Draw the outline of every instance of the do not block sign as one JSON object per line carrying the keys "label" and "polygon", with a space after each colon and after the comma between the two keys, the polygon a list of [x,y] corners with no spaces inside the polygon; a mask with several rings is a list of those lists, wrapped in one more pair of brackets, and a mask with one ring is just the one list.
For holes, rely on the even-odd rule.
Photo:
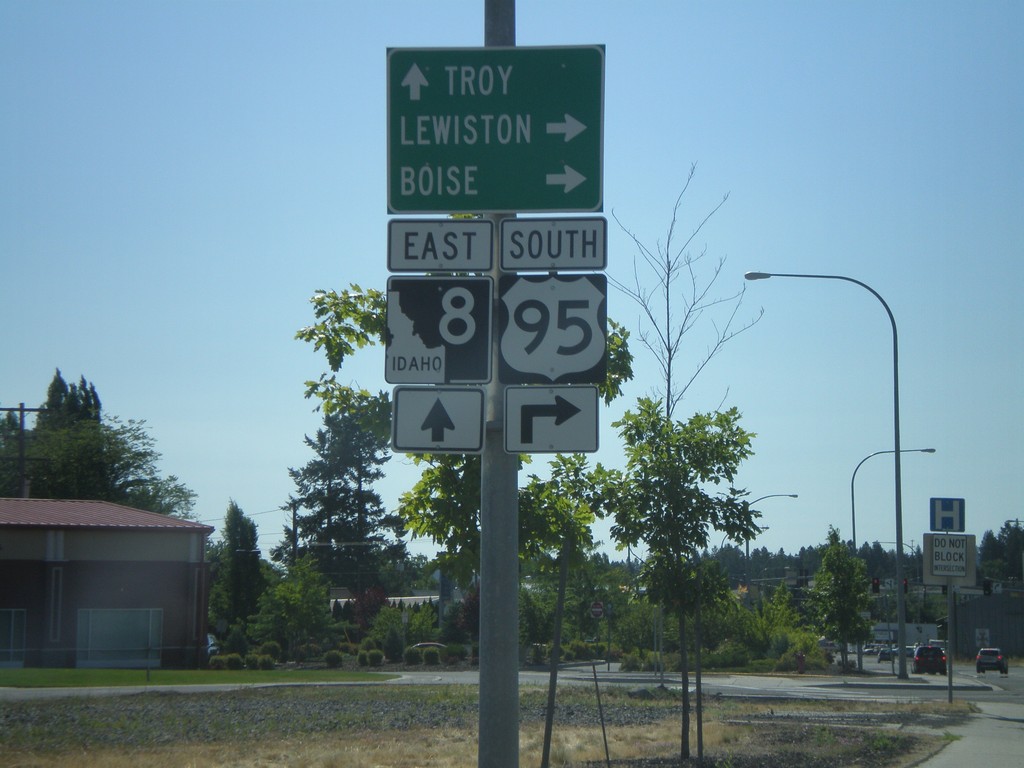
{"label": "do not block sign", "polygon": [[975,580],[976,556],[975,536],[971,535],[941,534],[923,534],[925,565],[924,582],[928,584],[945,584],[949,579],[955,584],[973,584]]}

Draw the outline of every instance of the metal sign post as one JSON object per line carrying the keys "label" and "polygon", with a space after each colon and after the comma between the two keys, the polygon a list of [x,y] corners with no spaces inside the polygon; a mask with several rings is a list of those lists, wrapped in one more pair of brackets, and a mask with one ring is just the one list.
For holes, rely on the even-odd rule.
{"label": "metal sign post", "polygon": [[956,646],[956,637],[954,615],[954,589],[952,577],[947,577],[946,581],[947,601],[947,629],[946,646],[947,668],[947,703],[953,703],[953,663]]}
{"label": "metal sign post", "polygon": [[[447,272],[449,277],[392,277],[387,284],[386,381],[399,385],[394,394],[392,445],[401,452],[481,452],[479,664],[479,768],[519,768],[518,488],[519,452],[597,450],[597,388],[561,386],[602,383],[606,375],[607,285],[603,275],[516,276],[504,270],[580,271],[605,269],[607,221],[603,218],[537,219],[515,226],[516,212],[601,211],[603,204],[603,131],[604,45],[515,48],[515,0],[484,0],[484,48],[390,48],[387,54],[388,212],[459,214],[448,220],[394,219],[388,225],[388,268],[393,272]],[[544,384],[529,391],[521,386],[506,404],[507,384]],[[501,328],[493,311],[500,307],[505,319]]]}
{"label": "metal sign post", "polygon": [[[518,456],[504,452],[503,414],[504,386],[496,375],[486,389],[485,419],[487,430],[481,464],[480,559],[480,630],[478,768],[519,768],[519,763],[518,551]],[[485,0],[485,46],[515,46],[515,0]],[[491,351],[492,369],[497,370],[499,355],[499,340],[496,332],[492,332]],[[500,278],[501,271],[496,244],[491,275],[496,284]],[[492,216],[498,230],[504,216]]]}

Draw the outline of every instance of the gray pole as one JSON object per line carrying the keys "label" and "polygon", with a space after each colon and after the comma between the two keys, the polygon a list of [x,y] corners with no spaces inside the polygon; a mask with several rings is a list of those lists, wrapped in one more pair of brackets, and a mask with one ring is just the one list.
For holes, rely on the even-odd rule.
{"label": "gray pole", "polygon": [[901,465],[899,375],[898,338],[896,321],[890,307],[878,292],[868,285],[856,279],[845,276],[833,275],[749,272],[744,275],[747,280],[767,279],[771,277],[783,277],[839,280],[855,284],[870,292],[882,305],[890,321],[892,330],[893,372],[894,471],[895,479],[896,570],[897,590],[897,640],[899,648],[899,679],[908,679],[906,658],[904,652],[906,636],[905,609],[906,600],[902,590],[903,574],[903,533]]}
{"label": "gray pole", "polygon": [[947,577],[946,581],[947,599],[947,628],[946,647],[947,669],[947,699],[948,703],[952,703],[953,699],[953,665],[955,646],[954,598],[953,582],[952,577]]}
{"label": "gray pole", "polygon": [[[498,380],[498,330],[495,323],[492,341],[492,381],[487,389],[486,419],[487,431],[481,462],[480,615],[479,731],[478,768],[519,768],[518,544],[518,456],[504,452],[504,387]],[[485,47],[515,46],[515,0],[485,0]],[[492,274],[495,284],[495,303],[501,270],[496,238]],[[495,230],[499,230],[501,216],[494,216]]]}

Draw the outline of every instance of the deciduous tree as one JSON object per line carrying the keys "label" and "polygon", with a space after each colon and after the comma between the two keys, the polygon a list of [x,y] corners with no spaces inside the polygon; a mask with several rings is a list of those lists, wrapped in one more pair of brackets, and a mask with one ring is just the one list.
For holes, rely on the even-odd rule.
{"label": "deciduous tree", "polygon": [[822,549],[822,561],[809,596],[812,611],[818,629],[827,637],[838,642],[841,654],[842,668],[846,668],[848,655],[847,644],[868,641],[871,636],[870,621],[861,615],[867,613],[870,604],[868,579],[863,561],[853,555],[847,545],[841,541],[837,529],[830,527],[826,543]]}

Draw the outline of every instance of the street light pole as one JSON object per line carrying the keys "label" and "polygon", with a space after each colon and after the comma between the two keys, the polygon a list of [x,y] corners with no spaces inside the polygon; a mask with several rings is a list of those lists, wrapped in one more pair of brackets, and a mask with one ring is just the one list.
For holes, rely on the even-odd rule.
{"label": "street light pole", "polygon": [[[877,451],[865,457],[858,463],[853,472],[851,479],[851,538],[853,545],[854,552],[858,551],[856,532],[855,493],[855,480],[859,469],[867,460],[875,456],[886,454],[892,454],[893,450],[884,450],[882,451]],[[928,448],[924,449],[904,449],[900,452],[905,453],[917,452],[933,454],[937,450],[933,448]]]}
{"label": "street light pole", "polygon": [[[896,321],[890,307],[878,292],[868,285],[856,279],[845,276],[833,275],[749,272],[744,275],[747,280],[757,280],[775,277],[834,280],[844,281],[857,285],[871,293],[882,305],[890,321],[892,329],[893,373],[894,470],[895,476],[895,515],[897,548],[896,553],[896,571],[897,583],[901,584],[903,576],[903,535],[902,502],[899,391],[898,336]],[[905,598],[901,590],[897,590],[898,632],[898,641],[901,651],[899,658],[899,679],[908,679],[906,659],[902,651],[906,639],[905,606]]]}

